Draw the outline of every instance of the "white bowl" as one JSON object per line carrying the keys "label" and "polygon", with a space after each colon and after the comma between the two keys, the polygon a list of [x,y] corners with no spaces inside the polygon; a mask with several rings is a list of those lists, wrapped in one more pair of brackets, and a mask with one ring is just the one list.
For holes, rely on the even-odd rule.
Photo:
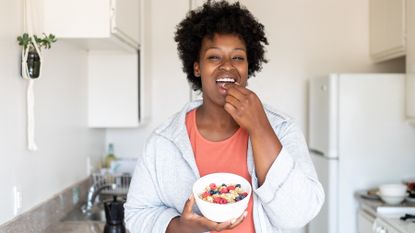
{"label": "white bowl", "polygon": [[396,184],[388,184],[380,185],[379,188],[379,194],[383,196],[394,197],[405,197],[407,190],[407,186],[403,184],[398,183]]}
{"label": "white bowl", "polygon": [[386,203],[391,205],[395,205],[399,204],[405,199],[406,195],[400,196],[389,196],[378,194],[381,199]]}
{"label": "white bowl", "polygon": [[[208,175],[207,175],[200,178],[194,183],[193,188],[193,194],[195,198],[197,206],[203,215],[210,220],[217,222],[223,222],[240,217],[243,214],[247,207],[249,202],[252,190],[250,183],[244,178],[238,175],[230,173],[213,173]],[[249,194],[243,199],[239,201],[234,203],[222,204],[211,203],[207,201],[202,200],[199,196],[211,183],[219,184],[240,184],[242,189]]]}
{"label": "white bowl", "polygon": [[406,197],[405,198],[406,202],[411,203],[415,203],[415,198],[412,198],[408,196]]}

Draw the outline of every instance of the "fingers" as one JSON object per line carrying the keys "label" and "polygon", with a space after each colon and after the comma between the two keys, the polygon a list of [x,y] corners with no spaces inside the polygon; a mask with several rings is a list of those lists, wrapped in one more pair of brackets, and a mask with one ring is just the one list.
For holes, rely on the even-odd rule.
{"label": "fingers", "polygon": [[187,214],[192,213],[192,209],[195,202],[193,194],[192,193],[186,202],[184,206],[183,213],[183,214]]}
{"label": "fingers", "polygon": [[232,224],[230,220],[225,222],[219,223],[214,222],[209,220],[208,227],[208,229],[215,231],[219,231],[218,232],[229,228]]}
{"label": "fingers", "polygon": [[231,95],[227,95],[225,99],[225,102],[230,104],[236,108],[237,108],[241,107],[241,103],[242,104],[239,99],[238,99]]}
{"label": "fingers", "polygon": [[235,219],[230,220],[222,223],[218,223],[207,220],[210,222],[207,226],[210,229],[216,231],[220,231],[234,228],[241,224],[243,222],[247,215],[247,211],[245,211],[241,216]]}
{"label": "fingers", "polygon": [[236,219],[235,218],[232,222],[231,220],[231,224],[228,229],[232,229],[236,227],[241,223],[243,222],[243,221],[247,216],[248,212],[246,210],[241,216]]}
{"label": "fingers", "polygon": [[233,96],[235,99],[240,100],[244,99],[247,94],[249,94],[249,90],[245,88],[235,84],[227,84],[224,86],[226,90],[227,88],[227,96]]}
{"label": "fingers", "polygon": [[226,89],[227,89],[232,92],[237,91],[244,95],[246,95],[250,93],[251,91],[245,87],[240,85],[239,83],[235,82],[234,84],[230,83],[225,84],[224,87]]}

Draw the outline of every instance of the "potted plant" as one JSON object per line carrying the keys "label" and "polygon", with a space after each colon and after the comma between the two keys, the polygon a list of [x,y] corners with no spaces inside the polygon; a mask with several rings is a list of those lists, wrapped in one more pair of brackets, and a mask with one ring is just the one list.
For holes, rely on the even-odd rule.
{"label": "potted plant", "polygon": [[23,47],[22,58],[23,61],[26,61],[26,66],[22,62],[22,72],[26,72],[30,78],[39,78],[40,74],[41,61],[39,53],[42,48],[48,49],[51,48],[51,44],[57,41],[56,37],[52,34],[47,35],[43,34],[42,38],[35,35],[34,34],[32,38],[27,32],[22,35],[17,37],[17,42],[18,40],[19,45]]}

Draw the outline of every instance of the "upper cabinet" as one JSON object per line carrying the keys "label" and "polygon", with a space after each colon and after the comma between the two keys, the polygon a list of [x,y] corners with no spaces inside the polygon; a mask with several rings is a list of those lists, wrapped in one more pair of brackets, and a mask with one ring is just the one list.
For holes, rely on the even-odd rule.
{"label": "upper cabinet", "polygon": [[139,49],[140,45],[140,0],[42,0],[36,0],[37,24],[38,26],[37,31],[55,34],[58,38],[72,39],[77,43],[90,49],[119,49],[119,48],[135,50]]}
{"label": "upper cabinet", "polygon": [[107,128],[136,127],[143,124],[148,117],[149,96],[148,89],[149,82],[144,79],[149,75],[143,75],[143,66],[144,60],[140,56],[146,56],[143,36],[140,32],[143,27],[143,16],[146,5],[140,0],[33,0],[35,33],[39,34],[43,32],[55,34],[57,38],[76,44],[87,51],[88,59],[88,126],[94,128]]}
{"label": "upper cabinet", "polygon": [[407,44],[406,67],[406,75],[407,73],[406,82],[406,107],[407,111],[406,112],[408,117],[412,118],[415,125],[415,1],[411,0],[408,0],[406,4],[407,4],[406,10],[407,38]]}
{"label": "upper cabinet", "polygon": [[379,62],[399,57],[404,56],[406,52],[405,13],[405,0],[370,0],[370,55],[375,61]]}

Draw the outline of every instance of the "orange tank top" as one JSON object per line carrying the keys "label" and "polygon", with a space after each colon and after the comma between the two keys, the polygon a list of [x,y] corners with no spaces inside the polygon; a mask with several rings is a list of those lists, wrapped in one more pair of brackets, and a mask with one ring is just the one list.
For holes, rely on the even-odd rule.
{"label": "orange tank top", "polygon": [[[197,129],[196,120],[196,111],[195,109],[186,114],[186,125],[198,169],[201,176],[217,172],[225,172],[237,174],[245,178],[251,183],[251,178],[247,166],[247,156],[248,134],[244,129],[240,128],[229,138],[222,141],[210,141],[204,138]],[[246,219],[234,229],[220,232],[224,233],[255,233],[253,221],[252,210],[253,199],[251,194],[248,206],[248,214]]]}

